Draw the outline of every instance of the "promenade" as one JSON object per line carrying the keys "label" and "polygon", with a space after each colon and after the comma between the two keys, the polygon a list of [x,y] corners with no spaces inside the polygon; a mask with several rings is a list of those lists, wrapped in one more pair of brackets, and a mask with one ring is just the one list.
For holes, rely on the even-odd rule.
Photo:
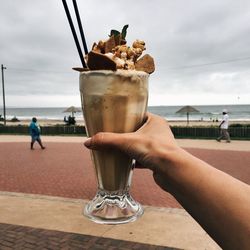
{"label": "promenade", "polygon": [[[135,170],[131,190],[132,196],[144,206],[145,210],[144,216],[135,222],[119,226],[99,225],[89,221],[81,215],[84,204],[96,194],[96,182],[89,152],[83,145],[85,138],[77,137],[42,137],[47,150],[40,150],[37,144],[34,152],[29,149],[30,138],[26,136],[6,136],[0,135],[0,249],[105,249],[220,249],[217,245],[180,205],[171,195],[161,190],[153,181],[152,174],[149,170]],[[245,182],[250,184],[250,141],[234,141],[230,144],[217,142],[212,140],[178,140],[179,144],[194,155],[206,161],[215,167]]]}

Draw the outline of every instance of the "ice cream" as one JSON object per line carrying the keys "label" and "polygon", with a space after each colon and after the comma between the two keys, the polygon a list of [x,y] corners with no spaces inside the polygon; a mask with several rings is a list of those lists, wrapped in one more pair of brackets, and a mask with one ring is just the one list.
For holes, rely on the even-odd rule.
{"label": "ice cream", "polygon": [[143,53],[146,49],[146,43],[142,40],[136,39],[132,44],[132,46],[128,46],[126,40],[126,31],[129,25],[125,25],[123,28],[121,33],[115,30],[111,30],[110,37],[106,40],[101,40],[98,42],[93,44],[91,52],[85,58],[89,69],[85,69],[73,68],[80,71],[93,70],[110,70],[115,71],[119,69],[126,70],[132,70],[143,71],[150,74],[154,72],[155,68],[154,61],[150,55],[146,54],[142,56]]}
{"label": "ice cream", "polygon": [[[132,43],[132,46],[128,46],[125,38],[128,25],[124,25],[122,32],[112,30],[108,39],[94,43],[92,49],[85,58],[87,62],[88,69],[78,69],[80,72],[80,89],[83,112],[88,136],[92,136],[99,132],[129,133],[137,130],[143,123],[147,107],[148,95],[148,82],[149,74],[154,71],[154,59],[148,54],[142,55],[145,50],[145,42],[141,40],[137,40]],[[123,152],[118,151],[117,149],[109,148],[109,149],[100,151],[92,150],[91,154],[94,163],[98,184],[98,191],[94,199],[87,204],[84,211],[85,215],[96,222],[103,223],[122,223],[132,221],[143,214],[143,208],[130,196],[129,191],[132,175],[132,159]]]}

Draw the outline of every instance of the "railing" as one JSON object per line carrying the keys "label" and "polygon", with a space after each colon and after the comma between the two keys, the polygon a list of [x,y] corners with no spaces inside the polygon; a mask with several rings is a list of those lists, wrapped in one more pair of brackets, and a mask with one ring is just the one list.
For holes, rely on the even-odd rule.
{"label": "railing", "polygon": [[[218,137],[219,133],[218,127],[182,127],[173,126],[171,129],[176,138],[203,138],[210,139]],[[86,131],[84,126],[67,126],[62,125],[58,126],[41,126],[41,131],[42,135],[86,135]],[[232,139],[241,139],[250,140],[250,127],[230,127],[229,132]],[[28,126],[20,125],[15,126],[0,126],[0,134],[24,134],[29,135]]]}
{"label": "railing", "polygon": [[[63,125],[59,126],[41,126],[41,134],[44,135],[86,135],[85,127],[83,126],[66,126]],[[24,134],[28,135],[29,134],[29,130],[28,126],[20,125],[16,125],[18,126],[0,126],[0,134]]]}
{"label": "railing", "polygon": [[[218,127],[171,127],[171,129],[176,138],[205,138],[209,139],[218,137],[220,133]],[[229,133],[231,138],[240,139],[250,139],[250,127],[230,127],[229,129]]]}

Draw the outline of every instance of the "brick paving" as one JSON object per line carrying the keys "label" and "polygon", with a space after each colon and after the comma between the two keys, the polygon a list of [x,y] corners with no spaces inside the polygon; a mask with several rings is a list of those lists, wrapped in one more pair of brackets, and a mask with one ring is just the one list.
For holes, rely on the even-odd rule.
{"label": "brick paving", "polygon": [[[21,142],[19,143],[0,143],[0,191],[19,192],[85,199],[91,199],[95,195],[96,187],[95,177],[88,150],[85,149],[81,143],[46,143],[47,149],[42,151],[37,147],[34,151],[30,151],[28,143]],[[72,233],[51,230],[39,229],[30,227],[0,223],[0,250],[21,249],[95,249],[99,250],[104,249],[110,250],[119,249],[123,250],[134,249],[143,249],[147,250],[176,249],[167,247],[144,244],[140,243]],[[188,149],[189,152],[213,165],[215,167],[222,170],[243,181],[250,184],[250,152],[197,149]],[[148,205],[168,207],[180,207],[179,203],[169,194],[163,191],[154,183],[151,172],[147,170],[135,170],[133,178],[133,184],[131,190],[133,197],[144,205]]]}
{"label": "brick paving", "polygon": [[117,240],[108,238],[98,237],[87,235],[50,230],[38,229],[30,227],[7,224],[0,224],[0,250],[11,250],[15,249],[19,250],[26,249],[24,250],[34,249],[38,250],[43,249],[43,250],[48,249],[56,250],[58,249],[62,250],[79,249],[106,250],[114,250],[118,249],[123,250],[139,249],[148,250],[173,250],[178,248],[171,248],[160,246],[139,243],[121,240]]}
{"label": "brick paving", "polygon": [[[20,192],[25,193],[39,194],[72,198],[88,199],[92,199],[95,194],[96,188],[96,184],[95,177],[88,150],[80,143],[46,143],[47,150],[40,150],[37,145],[35,150],[31,151],[29,148],[29,143],[0,143],[0,191]],[[233,151],[198,149],[188,149],[188,151],[211,164],[215,167],[222,170],[243,181],[250,184],[250,152]],[[145,205],[168,207],[180,207],[179,203],[169,194],[161,190],[153,181],[152,174],[149,170],[135,170],[133,178],[133,182],[131,190],[132,196],[138,201]]]}

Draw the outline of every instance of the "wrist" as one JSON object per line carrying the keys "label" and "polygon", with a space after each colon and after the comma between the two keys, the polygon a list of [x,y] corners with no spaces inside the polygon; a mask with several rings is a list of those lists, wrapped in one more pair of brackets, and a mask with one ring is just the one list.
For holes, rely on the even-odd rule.
{"label": "wrist", "polygon": [[176,144],[170,145],[166,145],[162,144],[164,145],[158,145],[154,146],[155,152],[153,152],[153,154],[155,157],[155,163],[157,168],[165,174],[167,174],[168,171],[174,167],[177,166],[182,156],[184,150]]}
{"label": "wrist", "polygon": [[182,184],[181,182],[186,178],[186,174],[189,173],[188,175],[192,175],[194,170],[193,167],[193,163],[200,160],[195,157],[177,145],[169,147],[160,147],[156,150],[159,152],[157,153],[158,157],[157,156],[156,170],[165,177],[167,181],[169,186],[181,186]]}

